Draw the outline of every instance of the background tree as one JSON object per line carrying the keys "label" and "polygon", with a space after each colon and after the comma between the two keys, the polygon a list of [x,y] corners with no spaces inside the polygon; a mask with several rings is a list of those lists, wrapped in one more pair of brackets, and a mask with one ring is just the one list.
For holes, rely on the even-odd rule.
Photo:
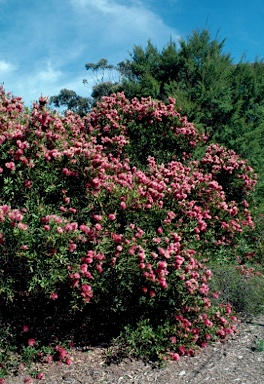
{"label": "background tree", "polygon": [[89,112],[91,108],[92,100],[90,97],[86,98],[80,96],[76,94],[77,93],[72,90],[64,89],[62,89],[59,94],[60,95],[50,97],[50,104],[57,108],[65,107],[81,116],[85,115]]}
{"label": "background tree", "polygon": [[[93,101],[91,105],[95,106],[97,102],[101,100],[102,96],[109,96],[113,93],[120,91],[120,85],[116,78],[117,74],[117,68],[113,65],[108,63],[108,59],[102,58],[96,63],[86,63],[85,66],[86,69],[92,71],[93,76],[94,80],[94,84],[92,87],[92,91],[91,96]],[[84,79],[83,82],[84,84],[88,84],[88,80]]]}
{"label": "background tree", "polygon": [[160,81],[159,77],[160,65],[160,55],[156,47],[149,41],[145,50],[142,47],[135,45],[131,56],[131,60],[126,60],[118,64],[117,68],[122,77],[122,89],[128,98],[139,97],[146,97],[150,96],[155,99],[160,99]]}

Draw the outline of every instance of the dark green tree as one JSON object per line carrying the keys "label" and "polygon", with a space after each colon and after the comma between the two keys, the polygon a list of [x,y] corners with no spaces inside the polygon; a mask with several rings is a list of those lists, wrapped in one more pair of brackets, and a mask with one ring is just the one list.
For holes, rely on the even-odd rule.
{"label": "dark green tree", "polygon": [[89,98],[81,97],[82,96],[77,95],[75,91],[66,89],[62,89],[59,94],[60,95],[50,97],[50,105],[52,105],[56,108],[66,107],[66,109],[71,110],[81,116],[83,116],[90,112],[92,101],[92,99],[88,97]]}
{"label": "dark green tree", "polygon": [[139,97],[146,97],[150,96],[156,99],[160,99],[160,83],[158,74],[160,65],[160,55],[156,47],[149,41],[145,50],[140,46],[135,45],[130,59],[121,62],[116,66],[122,77],[122,89],[128,98]]}
{"label": "dark green tree", "polygon": [[178,104],[191,121],[202,126],[206,134],[212,137],[220,130],[229,123],[232,113],[230,82],[232,74],[232,61],[229,54],[223,53],[224,41],[219,42],[217,39],[211,40],[209,32],[206,29],[201,32],[196,31],[186,41],[182,40],[180,43],[179,56],[177,64],[178,70],[175,79],[170,82],[166,91],[176,98]]}

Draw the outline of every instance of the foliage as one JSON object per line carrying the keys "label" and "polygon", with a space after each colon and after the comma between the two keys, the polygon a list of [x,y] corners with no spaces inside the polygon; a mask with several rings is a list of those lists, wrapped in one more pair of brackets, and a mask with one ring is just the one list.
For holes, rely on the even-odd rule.
{"label": "foliage", "polygon": [[[109,327],[109,339],[119,336],[128,349],[135,348],[135,355],[152,358],[177,360],[180,355],[191,354],[211,340],[223,339],[229,334],[234,332],[236,319],[229,303],[212,304],[213,293],[208,286],[213,274],[206,264],[206,259],[214,262],[223,248],[230,259],[236,260],[234,250],[243,231],[254,227],[250,206],[249,194],[256,184],[253,169],[235,153],[217,145],[207,145],[202,156],[196,159],[192,157],[196,147],[204,144],[205,136],[176,111],[173,100],[167,105],[148,98],[128,100],[122,92],[105,98],[83,119],[69,110],[63,117],[45,107],[48,99],[41,97],[30,111],[24,110],[21,99],[9,96],[1,88],[0,101],[0,182],[1,194],[0,217],[0,255],[1,259],[0,284],[1,327],[3,334],[12,328],[10,341],[17,351],[31,358],[42,356],[41,351],[51,345],[53,351],[51,357],[70,363],[63,342],[72,338],[76,341],[77,330],[82,329],[81,334],[88,339],[102,335],[104,326]],[[157,137],[148,147],[144,141],[148,125],[155,130]],[[99,329],[89,325],[92,317],[99,323]]]}
{"label": "foliage", "polygon": [[[259,205],[263,194],[264,169],[262,164],[263,152],[262,138],[263,134],[264,66],[263,61],[257,59],[252,63],[247,62],[242,58],[239,63],[235,63],[229,54],[225,52],[225,40],[219,40],[217,36],[213,39],[207,29],[194,31],[188,38],[177,43],[171,40],[160,52],[149,40],[145,49],[135,44],[129,59],[123,60],[115,66],[108,63],[107,59],[102,59],[95,63],[87,63],[85,68],[92,72],[95,78],[92,94],[93,106],[105,95],[109,97],[111,93],[124,91],[127,98],[131,100],[135,97],[149,97],[169,103],[169,97],[175,98],[177,109],[201,130],[206,134],[210,142],[221,144],[235,151],[245,158],[249,159],[249,163],[259,175],[259,182],[256,195]],[[148,141],[146,128],[145,132],[141,132],[146,142]],[[155,130],[153,130],[151,140],[155,140]],[[68,103],[68,108],[72,107]]]}
{"label": "foliage", "polygon": [[232,68],[230,56],[223,53],[224,41],[220,43],[217,39],[211,40],[208,30],[194,32],[186,41],[181,40],[179,50],[172,40],[160,53],[149,41],[145,50],[139,46],[135,46],[130,60],[119,63],[118,67],[123,77],[123,90],[128,97],[143,96],[149,96],[166,101],[169,97],[175,97],[177,105],[192,122],[202,125],[206,134],[211,136],[228,124],[232,108],[230,83],[232,75]]}
{"label": "foliage", "polygon": [[256,271],[252,267],[248,267],[244,264],[241,266],[219,263],[211,266],[214,277],[211,281],[211,288],[215,291],[221,292],[221,299],[226,302],[230,302],[236,312],[252,318],[262,312],[263,312],[264,300],[263,302],[264,292],[264,285],[263,276]]}
{"label": "foliage", "polygon": [[54,96],[53,95],[50,99],[50,104],[58,108],[64,107],[68,110],[70,110],[80,115],[80,116],[84,116],[89,112],[91,108],[92,100],[91,98],[85,98],[76,94],[74,91],[66,89],[62,89],[59,94],[60,95]]}
{"label": "foliage", "polygon": [[264,352],[264,340],[260,340],[258,341],[257,342],[256,347],[256,351],[259,352]]}

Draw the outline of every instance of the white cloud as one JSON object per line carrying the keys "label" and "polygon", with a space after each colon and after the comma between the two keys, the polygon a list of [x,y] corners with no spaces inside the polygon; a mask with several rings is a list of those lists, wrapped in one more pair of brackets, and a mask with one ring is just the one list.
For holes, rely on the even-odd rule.
{"label": "white cloud", "polygon": [[126,49],[130,49],[133,44],[146,43],[149,38],[155,44],[164,45],[164,40],[168,41],[171,35],[173,39],[178,40],[179,36],[176,31],[166,25],[157,13],[153,12],[140,1],[134,0],[127,1],[113,0],[70,0],[74,10],[78,13],[80,18],[84,17],[88,25],[94,25],[96,32],[95,39],[101,43],[108,44],[114,47],[120,44],[129,44]]}
{"label": "white cloud", "polygon": [[[50,61],[45,63],[41,63],[42,70],[28,71],[13,71],[11,75],[11,73],[5,74],[5,77],[3,78],[6,90],[11,92],[17,96],[22,96],[26,104],[29,105],[34,101],[38,99],[41,95],[46,96],[51,96],[59,92],[61,85],[63,82],[63,76],[62,72],[54,67]],[[2,66],[0,61],[0,74]],[[6,67],[3,65],[4,69]]]}
{"label": "white cloud", "polygon": [[[11,63],[8,62],[4,60],[0,60],[0,75],[7,74],[7,73],[12,71],[15,70],[15,66]],[[0,1],[1,3],[1,0]]]}
{"label": "white cloud", "polygon": [[57,82],[62,75],[62,72],[59,70],[55,70],[57,69],[53,68],[51,63],[49,62],[46,63],[46,67],[45,69],[38,72],[35,77],[36,77],[36,81],[43,82],[43,83],[46,82],[52,83]]}
{"label": "white cloud", "polygon": [[[21,92],[26,83],[27,87],[27,102],[31,102],[38,99],[41,94],[44,96],[51,96],[58,93],[61,88],[61,85],[65,80],[62,72],[54,67],[51,62],[47,62],[43,64],[43,69],[35,71],[33,74],[26,74],[23,78],[22,83],[20,84]],[[22,91],[21,94],[26,94]]]}
{"label": "white cloud", "polygon": [[[89,0],[89,5],[98,10],[104,13],[108,13],[112,14],[122,9],[122,7],[117,3],[112,1],[106,0],[91,0],[90,2]],[[83,7],[87,6],[87,1],[83,0],[78,0],[82,7]]]}

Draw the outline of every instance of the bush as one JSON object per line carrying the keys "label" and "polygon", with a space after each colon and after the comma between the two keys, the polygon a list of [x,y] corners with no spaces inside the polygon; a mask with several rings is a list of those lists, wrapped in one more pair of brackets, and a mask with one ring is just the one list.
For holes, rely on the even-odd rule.
{"label": "bush", "polygon": [[[87,333],[82,337],[92,340],[95,336],[121,337],[128,346],[136,346],[135,354],[151,358],[171,358],[175,360],[182,354],[193,354],[196,348],[204,347],[207,341],[222,338],[234,331],[235,318],[229,305],[212,305],[209,284],[212,273],[204,263],[203,259],[215,260],[222,247],[233,258],[233,246],[244,229],[254,227],[247,198],[256,181],[252,169],[234,153],[218,146],[209,146],[200,160],[192,159],[192,152],[204,139],[197,130],[174,110],[173,100],[167,105],[148,99],[128,101],[122,93],[105,98],[87,117],[82,118],[70,112],[63,117],[45,107],[47,100],[41,97],[30,112],[24,109],[21,100],[7,95],[2,88],[0,104],[0,185],[1,189],[0,228],[1,267],[0,274],[0,304],[7,314],[1,318],[2,331],[12,327],[10,343],[17,346],[19,352],[31,347],[37,348],[33,355],[42,357],[46,346],[54,348],[54,357],[67,361],[66,353],[59,353],[61,346],[60,341],[75,337],[74,331],[79,327]],[[169,145],[172,157],[161,155],[157,161],[153,156],[154,147],[150,146],[145,169],[136,167],[145,152],[145,146],[136,147],[135,142],[148,125],[150,130],[155,127],[157,134],[156,145],[163,133],[167,139],[162,142],[162,152]],[[228,172],[230,183],[236,186],[236,193],[227,194],[228,186],[220,184],[219,172]],[[101,330],[87,325],[92,318],[100,319]],[[15,310],[22,314],[10,321]],[[102,329],[107,324],[115,333]],[[31,333],[21,332],[27,326]],[[149,344],[154,342],[157,346],[149,349]],[[173,138],[173,149],[168,138]]]}
{"label": "bush", "polygon": [[235,265],[214,264],[212,268],[214,278],[210,281],[210,287],[213,291],[217,292],[217,291],[221,292],[220,299],[226,303],[231,303],[234,310],[241,315],[251,318],[263,312],[264,306],[264,285],[263,276],[258,276],[252,267],[245,268],[244,265],[242,268]]}

